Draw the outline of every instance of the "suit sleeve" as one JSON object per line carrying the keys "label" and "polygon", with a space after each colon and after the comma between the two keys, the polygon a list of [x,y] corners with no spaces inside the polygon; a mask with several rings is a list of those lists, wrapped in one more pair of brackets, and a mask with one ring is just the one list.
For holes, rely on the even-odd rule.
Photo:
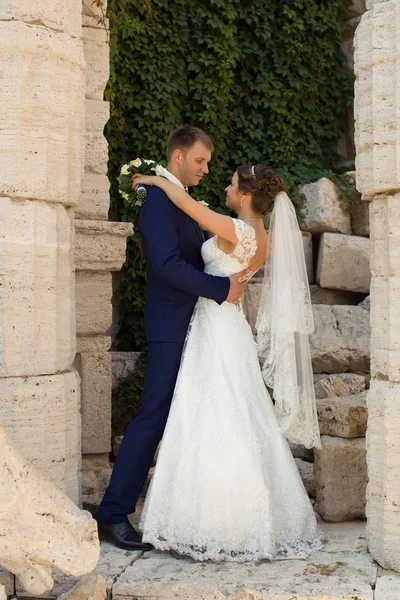
{"label": "suit sleeve", "polygon": [[173,287],[195,296],[213,299],[219,303],[225,301],[229,293],[230,281],[228,277],[218,277],[203,273],[187,262],[180,256],[179,239],[176,223],[176,208],[163,191],[158,188],[153,188],[148,192],[148,196],[141,210],[139,222],[139,227],[146,258],[155,274]]}

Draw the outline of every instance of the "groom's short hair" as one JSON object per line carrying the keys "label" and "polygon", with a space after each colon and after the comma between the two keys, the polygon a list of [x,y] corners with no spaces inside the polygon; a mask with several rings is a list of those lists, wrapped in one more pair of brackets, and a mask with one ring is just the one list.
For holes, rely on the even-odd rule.
{"label": "groom's short hair", "polygon": [[208,134],[201,129],[197,127],[189,125],[184,125],[172,131],[169,136],[167,144],[167,158],[169,163],[173,153],[176,149],[180,149],[185,154],[190,147],[194,145],[197,141],[201,141],[212,153],[214,150],[214,144]]}

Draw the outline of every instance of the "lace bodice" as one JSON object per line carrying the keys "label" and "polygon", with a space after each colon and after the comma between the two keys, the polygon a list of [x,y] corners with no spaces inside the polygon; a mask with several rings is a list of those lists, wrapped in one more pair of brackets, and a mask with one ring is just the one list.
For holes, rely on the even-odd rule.
{"label": "lace bodice", "polygon": [[238,219],[231,219],[233,220],[238,241],[237,245],[232,253],[227,254],[220,249],[217,244],[218,236],[215,236],[207,240],[203,245],[201,251],[206,273],[218,276],[229,276],[245,269],[256,252],[257,248],[256,234],[254,229],[243,221]]}

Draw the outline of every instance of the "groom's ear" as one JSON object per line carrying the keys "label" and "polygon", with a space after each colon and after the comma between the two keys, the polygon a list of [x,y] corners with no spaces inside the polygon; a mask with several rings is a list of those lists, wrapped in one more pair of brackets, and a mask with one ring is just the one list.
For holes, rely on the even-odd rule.
{"label": "groom's ear", "polygon": [[176,148],[173,152],[171,156],[171,161],[175,163],[176,164],[181,164],[182,159],[183,155],[182,151],[178,148]]}

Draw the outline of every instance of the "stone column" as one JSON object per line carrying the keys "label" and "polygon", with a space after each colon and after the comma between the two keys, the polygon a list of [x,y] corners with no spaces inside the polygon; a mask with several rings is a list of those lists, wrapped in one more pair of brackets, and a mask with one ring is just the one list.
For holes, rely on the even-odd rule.
{"label": "stone column", "polygon": [[75,325],[74,254],[74,207],[79,201],[84,134],[84,97],[85,65],[81,35],[81,0],[2,0],[0,8],[0,58],[2,78],[0,89],[1,120],[0,189],[0,421],[6,428],[11,441],[52,481],[75,501],[79,501],[80,442],[79,375],[72,367],[76,348]]}
{"label": "stone column", "polygon": [[356,32],[355,43],[355,64],[356,80],[355,91],[356,145],[357,153],[356,164],[357,186],[365,201],[370,201],[371,241],[371,365],[372,379],[368,399],[367,457],[369,481],[367,492],[368,543],[371,554],[383,567],[400,571],[400,273],[400,114],[398,108],[400,80],[400,0],[390,0],[379,3],[374,0],[367,0],[367,9]]}
{"label": "stone column", "polygon": [[77,348],[76,365],[81,377],[82,410],[83,500],[91,504],[97,504],[106,486],[110,472],[108,457],[111,447],[111,367],[110,339],[103,334],[110,328],[112,320],[112,271],[120,270],[125,259],[126,236],[133,233],[132,224],[108,222],[109,200],[109,184],[107,176],[108,146],[102,131],[109,117],[109,103],[103,100],[104,91],[109,75],[109,51],[106,12],[107,1],[82,0],[82,38],[87,70],[85,92],[86,118],[86,136],[84,168],[80,201],[75,213],[76,243],[75,252],[76,272]]}

